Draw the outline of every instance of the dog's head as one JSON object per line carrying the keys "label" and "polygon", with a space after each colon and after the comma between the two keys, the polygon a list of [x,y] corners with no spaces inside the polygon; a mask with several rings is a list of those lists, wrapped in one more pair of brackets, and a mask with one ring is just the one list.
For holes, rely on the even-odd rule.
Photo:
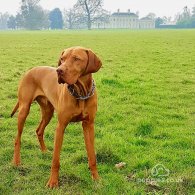
{"label": "dog's head", "polygon": [[92,50],[80,47],[73,47],[71,48],[65,49],[61,54],[58,64],[57,72],[58,78],[58,83],[61,84],[61,83],[74,84],[76,83],[79,77],[84,76],[88,74],[97,72],[100,68],[102,64],[100,59],[97,56]]}

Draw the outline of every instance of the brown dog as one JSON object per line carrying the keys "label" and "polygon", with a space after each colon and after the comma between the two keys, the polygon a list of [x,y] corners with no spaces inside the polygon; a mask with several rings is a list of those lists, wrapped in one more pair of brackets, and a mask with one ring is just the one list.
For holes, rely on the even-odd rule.
{"label": "brown dog", "polygon": [[88,157],[89,165],[93,179],[98,179],[98,174],[96,166],[96,159],[94,147],[94,121],[97,108],[97,95],[91,73],[97,72],[100,68],[102,64],[99,58],[89,49],[78,47],[72,47],[63,51],[59,60],[58,68],[46,67],[37,67],[30,70],[25,74],[20,83],[18,91],[18,101],[11,115],[12,117],[19,107],[18,120],[18,130],[15,143],[13,162],[16,166],[20,164],[20,151],[21,137],[25,121],[30,109],[31,104],[35,99],[41,107],[42,119],[36,131],[42,152],[46,150],[43,138],[44,130],[51,118],[55,108],[58,118],[58,122],[55,136],[54,147],[50,178],[47,184],[50,188],[57,187],[58,185],[59,170],[60,164],[60,152],[63,140],[64,131],[69,122],[75,122],[82,121],[82,125],[84,134],[84,138]]}

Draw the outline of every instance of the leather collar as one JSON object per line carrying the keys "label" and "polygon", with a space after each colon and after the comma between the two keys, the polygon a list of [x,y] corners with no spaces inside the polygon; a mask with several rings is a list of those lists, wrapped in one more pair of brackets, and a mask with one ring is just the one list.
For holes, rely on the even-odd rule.
{"label": "leather collar", "polygon": [[76,98],[74,99],[82,100],[86,100],[93,96],[95,91],[95,86],[96,88],[94,80],[92,80],[92,88],[90,92],[85,96],[83,96],[77,93],[74,88],[74,85],[68,85],[67,87],[70,94],[74,97]]}

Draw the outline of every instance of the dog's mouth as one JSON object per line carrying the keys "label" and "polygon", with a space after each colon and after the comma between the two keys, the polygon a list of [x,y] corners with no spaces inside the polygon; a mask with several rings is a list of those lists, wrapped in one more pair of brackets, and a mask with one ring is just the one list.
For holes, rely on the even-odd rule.
{"label": "dog's mouth", "polygon": [[61,84],[65,84],[65,83],[69,85],[71,85],[75,83],[76,82],[73,83],[67,79],[62,76],[58,75],[58,83]]}
{"label": "dog's mouth", "polygon": [[71,77],[64,73],[62,70],[58,69],[57,70],[58,83],[60,84],[64,84],[67,83],[69,85],[75,84],[77,81],[77,77],[73,76]]}
{"label": "dog's mouth", "polygon": [[62,70],[60,69],[58,69],[56,70],[58,78],[58,83],[60,84],[64,84],[65,82],[64,77],[63,79],[64,75],[64,74]]}
{"label": "dog's mouth", "polygon": [[65,84],[65,83],[64,79],[60,76],[58,76],[58,83],[61,84]]}

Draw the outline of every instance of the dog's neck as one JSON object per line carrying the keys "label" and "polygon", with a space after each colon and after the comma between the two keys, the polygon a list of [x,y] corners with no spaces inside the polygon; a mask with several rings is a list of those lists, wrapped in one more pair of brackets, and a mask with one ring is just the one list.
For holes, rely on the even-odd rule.
{"label": "dog's neck", "polygon": [[82,96],[86,96],[92,91],[93,83],[92,74],[87,74],[87,75],[79,77],[79,78],[75,84],[71,86],[78,95]]}

